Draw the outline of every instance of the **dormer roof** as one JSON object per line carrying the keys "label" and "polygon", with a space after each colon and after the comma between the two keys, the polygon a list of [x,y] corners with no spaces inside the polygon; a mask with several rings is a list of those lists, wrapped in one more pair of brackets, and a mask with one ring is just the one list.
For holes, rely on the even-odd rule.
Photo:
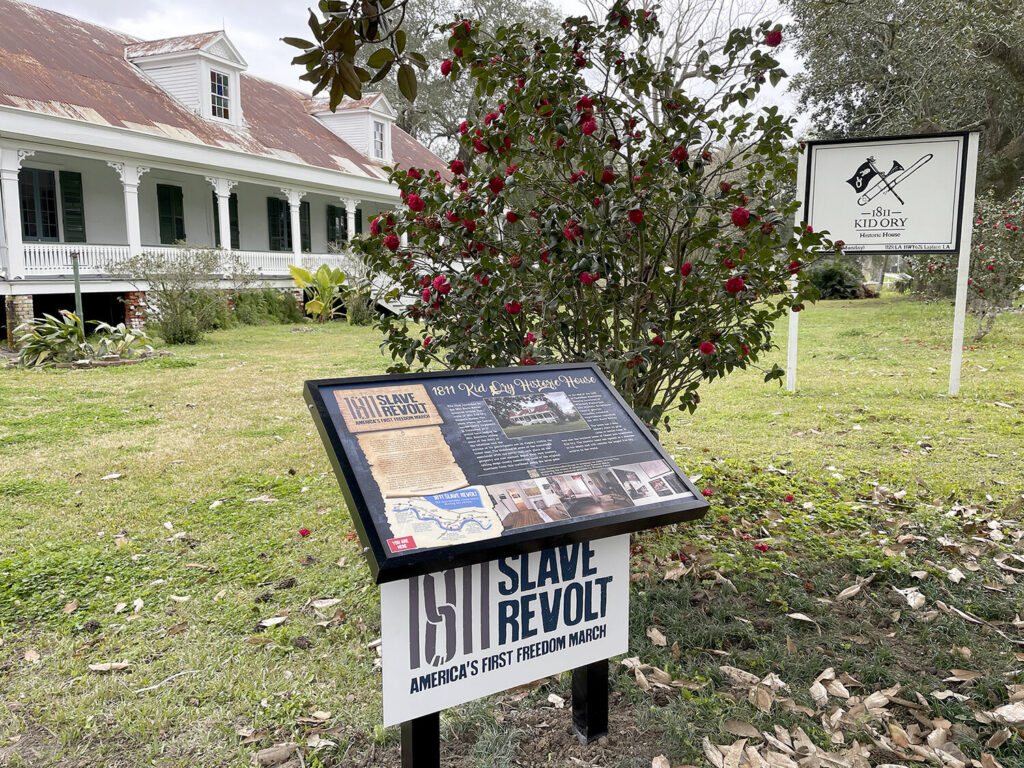
{"label": "dormer roof", "polygon": [[241,70],[247,68],[247,63],[229,39],[224,31],[213,31],[202,33],[133,43],[125,46],[125,58],[131,61],[156,57],[167,57],[179,54],[192,53],[203,53],[232,64]]}
{"label": "dormer roof", "polygon": [[[354,100],[345,96],[334,112],[339,113],[348,111],[367,110],[380,114],[393,120],[398,116],[396,111],[382,92],[365,93],[360,99]],[[308,108],[309,114],[330,113],[329,99],[317,97],[308,101]]]}

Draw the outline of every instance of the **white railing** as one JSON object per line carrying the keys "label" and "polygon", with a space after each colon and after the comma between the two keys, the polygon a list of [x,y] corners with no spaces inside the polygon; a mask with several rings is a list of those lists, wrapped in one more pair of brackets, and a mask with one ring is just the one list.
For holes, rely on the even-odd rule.
{"label": "white railing", "polygon": [[[25,264],[25,274],[32,276],[72,275],[72,253],[78,253],[80,274],[93,275],[109,274],[114,266],[130,256],[129,246],[123,245],[33,242],[24,244]],[[297,262],[294,253],[265,251],[235,250],[230,254],[240,259],[259,276],[270,277],[289,277],[288,266]],[[346,270],[351,268],[355,257],[348,253],[303,253],[301,259],[302,265],[314,269],[324,263]],[[173,257],[183,249],[177,246],[158,246],[144,245],[142,252]],[[5,254],[0,251],[0,264],[6,263]]]}
{"label": "white railing", "polygon": [[71,254],[79,253],[79,269],[82,274],[100,274],[108,271],[113,265],[129,256],[129,249],[127,245],[79,244],[69,243],[25,242],[24,247],[25,270],[27,275],[71,275],[73,270]]}

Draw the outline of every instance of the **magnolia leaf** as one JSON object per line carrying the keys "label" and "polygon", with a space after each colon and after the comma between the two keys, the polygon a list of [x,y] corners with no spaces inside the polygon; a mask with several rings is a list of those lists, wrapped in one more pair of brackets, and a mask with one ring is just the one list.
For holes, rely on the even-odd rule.
{"label": "magnolia leaf", "polygon": [[653,644],[658,647],[667,647],[667,640],[664,634],[654,626],[647,628],[646,633],[647,637],[650,638]]}
{"label": "magnolia leaf", "polygon": [[398,75],[398,84],[401,94],[410,102],[414,102],[417,95],[417,79],[415,71],[411,65],[404,63],[400,65]]}

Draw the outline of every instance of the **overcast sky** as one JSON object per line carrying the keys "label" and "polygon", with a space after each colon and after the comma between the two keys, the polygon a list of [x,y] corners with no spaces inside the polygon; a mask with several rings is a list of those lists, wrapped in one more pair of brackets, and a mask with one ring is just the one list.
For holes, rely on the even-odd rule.
{"label": "overcast sky", "polygon": [[[223,29],[247,61],[249,73],[307,91],[306,84],[298,80],[300,69],[289,64],[296,50],[279,41],[284,35],[307,36],[308,5],[315,5],[314,1],[282,0],[177,0],[170,2],[159,0],[61,0],[33,0],[33,4],[54,10],[148,40]],[[780,103],[788,112],[793,113],[793,99],[783,92],[764,99],[769,103]],[[578,0],[552,0],[567,13],[581,13],[583,6]],[[796,69],[793,57],[784,49],[780,58],[784,67],[791,75]]]}

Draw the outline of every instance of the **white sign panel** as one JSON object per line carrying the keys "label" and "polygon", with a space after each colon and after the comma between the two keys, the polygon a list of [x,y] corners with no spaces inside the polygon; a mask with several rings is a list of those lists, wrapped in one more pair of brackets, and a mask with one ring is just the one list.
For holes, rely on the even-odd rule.
{"label": "white sign panel", "polygon": [[624,535],[554,548],[381,585],[382,647],[384,726],[392,725],[628,651],[629,605],[629,535]]}
{"label": "white sign panel", "polygon": [[966,134],[876,140],[812,142],[808,144],[808,167],[805,193],[807,222],[817,231],[828,231],[833,240],[843,240],[847,252],[871,253],[956,252],[959,248],[968,139]]}

